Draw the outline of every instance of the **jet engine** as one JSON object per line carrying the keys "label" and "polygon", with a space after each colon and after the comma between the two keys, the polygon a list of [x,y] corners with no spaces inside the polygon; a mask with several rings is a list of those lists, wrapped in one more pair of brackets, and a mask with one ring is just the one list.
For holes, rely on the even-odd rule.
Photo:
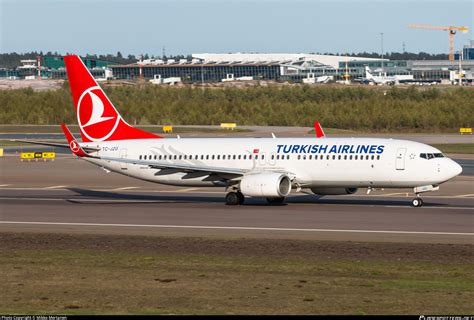
{"label": "jet engine", "polygon": [[321,195],[340,195],[353,194],[357,192],[359,188],[343,188],[323,187],[314,187],[316,188],[311,188],[311,190],[314,194]]}
{"label": "jet engine", "polygon": [[271,172],[262,172],[264,173],[259,173],[247,175],[243,177],[240,183],[240,190],[244,195],[249,196],[256,197],[277,198],[281,198],[286,196],[290,193],[291,189],[291,182],[290,178],[286,175],[281,173]]}

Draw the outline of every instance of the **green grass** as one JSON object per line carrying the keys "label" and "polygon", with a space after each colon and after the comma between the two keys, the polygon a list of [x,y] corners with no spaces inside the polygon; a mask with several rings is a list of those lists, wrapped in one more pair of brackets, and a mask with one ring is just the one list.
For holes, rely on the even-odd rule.
{"label": "green grass", "polygon": [[454,144],[432,144],[432,146],[440,150],[444,153],[449,153],[470,154],[474,154],[474,143],[456,144],[452,143]]}
{"label": "green grass", "polygon": [[0,251],[2,292],[0,302],[0,313],[55,314],[215,314],[401,314],[466,314],[472,312],[472,302],[474,298],[474,270],[471,265],[448,265],[443,263],[387,260],[359,261],[339,259],[320,259],[297,257],[235,256],[199,254],[165,254],[122,252],[117,251],[107,252],[84,250],[18,250],[9,249]]}

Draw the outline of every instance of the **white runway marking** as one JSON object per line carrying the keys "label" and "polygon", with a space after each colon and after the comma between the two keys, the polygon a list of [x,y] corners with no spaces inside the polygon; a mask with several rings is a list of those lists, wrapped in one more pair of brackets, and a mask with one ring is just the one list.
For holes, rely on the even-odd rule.
{"label": "white runway marking", "polygon": [[8,184],[4,184],[0,185],[0,187],[6,187],[10,185]]}
{"label": "white runway marking", "polygon": [[112,189],[112,191],[127,190],[137,189],[140,187],[122,187],[120,188]]}
{"label": "white runway marking", "polygon": [[0,224],[50,225],[82,226],[115,227],[127,227],[150,228],[165,228],[188,229],[211,229],[234,230],[274,231],[287,231],[310,232],[325,232],[348,233],[364,233],[399,234],[439,235],[474,236],[474,233],[439,232],[417,231],[380,230],[365,230],[329,229],[314,229],[292,228],[282,228],[260,227],[242,227],[234,226],[236,227],[224,226],[198,226],[176,225],[154,225],[132,224],[118,224],[96,223],[87,223],[55,222],[20,221],[19,221],[0,221]]}
{"label": "white runway marking", "polygon": [[68,186],[61,185],[57,185],[59,186],[54,186],[46,187],[43,189],[63,189],[67,187]]}

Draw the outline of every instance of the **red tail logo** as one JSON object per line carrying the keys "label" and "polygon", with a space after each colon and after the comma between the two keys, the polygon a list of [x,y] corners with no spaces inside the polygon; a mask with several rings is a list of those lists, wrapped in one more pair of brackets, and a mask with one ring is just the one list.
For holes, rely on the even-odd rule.
{"label": "red tail logo", "polygon": [[108,102],[102,91],[99,87],[91,87],[83,92],[78,101],[77,114],[77,118],[82,134],[86,136],[91,141],[103,141],[108,139],[115,131],[121,118],[114,108],[108,103],[104,103],[104,101]]}
{"label": "red tail logo", "polygon": [[94,142],[131,139],[139,139],[160,138],[162,137],[132,127],[124,121],[116,109],[107,97],[78,56],[66,56],[64,58],[74,103],[76,107],[77,119],[80,129],[83,142]]}

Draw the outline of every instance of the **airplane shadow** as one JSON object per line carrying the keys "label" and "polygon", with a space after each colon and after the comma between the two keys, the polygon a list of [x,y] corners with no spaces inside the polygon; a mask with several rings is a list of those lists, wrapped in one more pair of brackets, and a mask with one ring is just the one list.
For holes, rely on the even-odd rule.
{"label": "airplane shadow", "polygon": [[[224,203],[224,196],[213,196],[198,194],[199,195],[179,194],[134,194],[117,192],[93,190],[78,188],[69,188],[67,189],[84,197],[101,199],[100,203],[94,202],[94,204],[113,204],[162,203]],[[411,198],[403,199],[362,199],[358,198],[350,199],[346,198],[342,199],[326,198],[322,196],[312,195],[299,195],[286,198],[285,203],[269,205],[265,199],[250,198],[246,198],[244,206],[264,206],[283,207],[289,204],[318,204],[339,205],[372,206],[402,206],[411,207]],[[429,202],[425,201],[424,205],[440,207],[446,206],[449,204]],[[85,204],[88,202],[77,199],[68,199],[69,202]],[[121,200],[120,202],[115,200]]]}
{"label": "airplane shadow", "polygon": [[[192,203],[200,203],[223,202],[225,198],[221,197],[197,196],[164,194],[154,195],[132,194],[116,192],[92,190],[79,188],[69,188],[67,189],[83,197],[103,199],[102,204],[115,204],[140,203],[141,200],[144,203]],[[69,202],[78,203],[87,203],[79,198],[77,199],[69,199]],[[113,200],[124,200],[119,202]],[[106,200],[111,200],[110,202],[106,202]]]}

